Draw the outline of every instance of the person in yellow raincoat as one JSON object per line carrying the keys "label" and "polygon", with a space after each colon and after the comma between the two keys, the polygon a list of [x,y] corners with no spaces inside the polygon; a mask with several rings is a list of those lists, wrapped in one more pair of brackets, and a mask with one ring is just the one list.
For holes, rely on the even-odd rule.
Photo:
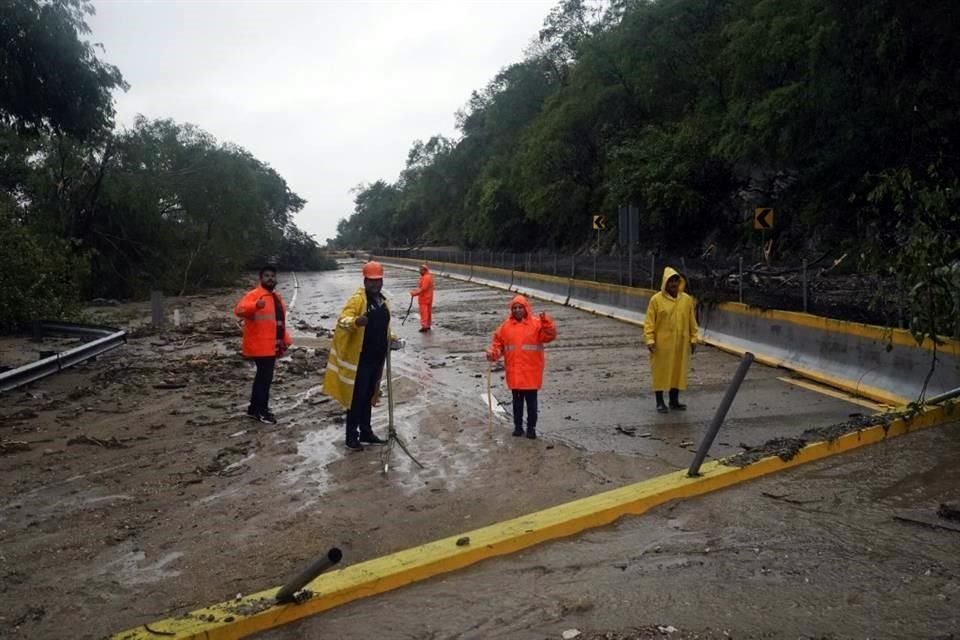
{"label": "person in yellow raincoat", "polygon": [[394,338],[390,330],[390,313],[386,298],[382,294],[384,268],[380,264],[370,260],[363,267],[364,286],[356,291],[347,302],[339,316],[328,357],[323,387],[325,393],[339,402],[346,410],[346,448],[356,451],[363,451],[363,444],[385,444],[372,430],[371,421],[372,406],[379,400],[379,387],[388,350]]}
{"label": "person in yellow raincoat", "polygon": [[[679,391],[687,389],[690,355],[695,351],[699,331],[695,315],[695,300],[685,292],[686,278],[671,267],[665,267],[663,274],[661,288],[649,301],[644,322],[644,339],[650,354],[651,369],[658,413],[667,413],[671,410],[685,410],[687,406],[679,402]],[[663,398],[664,391],[669,391],[669,409]]]}

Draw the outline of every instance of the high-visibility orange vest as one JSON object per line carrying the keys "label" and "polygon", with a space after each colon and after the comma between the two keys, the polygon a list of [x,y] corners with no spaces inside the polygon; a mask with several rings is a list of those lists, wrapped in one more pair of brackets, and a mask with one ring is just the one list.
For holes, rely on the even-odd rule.
{"label": "high-visibility orange vest", "polygon": [[[243,329],[242,352],[244,357],[269,357],[279,355],[277,340],[276,311],[273,294],[262,286],[258,286],[246,294],[237,304],[234,311],[236,316],[243,320]],[[282,343],[284,349],[293,343],[284,325]],[[285,324],[287,315],[285,306],[278,293],[274,292],[281,305]],[[259,309],[255,306],[261,298],[266,304]]]}

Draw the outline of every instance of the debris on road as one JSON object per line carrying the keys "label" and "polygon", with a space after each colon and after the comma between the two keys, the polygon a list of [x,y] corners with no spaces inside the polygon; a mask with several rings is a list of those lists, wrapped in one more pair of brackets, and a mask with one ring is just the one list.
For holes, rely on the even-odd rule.
{"label": "debris on road", "polygon": [[67,445],[84,444],[99,446],[104,448],[115,449],[128,448],[129,445],[123,443],[114,436],[106,440],[85,435],[80,435],[67,440]]}

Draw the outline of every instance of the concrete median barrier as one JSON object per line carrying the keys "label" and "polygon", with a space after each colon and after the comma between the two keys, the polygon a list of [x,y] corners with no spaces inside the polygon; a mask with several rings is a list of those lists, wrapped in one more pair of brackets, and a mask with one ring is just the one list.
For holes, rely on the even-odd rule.
{"label": "concrete median barrier", "polygon": [[[702,342],[739,355],[751,351],[760,363],[793,371],[803,376],[886,405],[899,406],[918,400],[922,393],[929,397],[960,387],[960,341],[945,340],[935,346],[930,340],[919,346],[908,331],[850,322],[794,312],[759,309],[736,303],[725,303],[713,306],[700,306],[699,313]],[[652,290],[490,267],[435,263],[439,273],[483,285],[504,289],[635,324],[642,324]],[[420,263],[416,260],[388,258],[388,262],[415,268]]]}

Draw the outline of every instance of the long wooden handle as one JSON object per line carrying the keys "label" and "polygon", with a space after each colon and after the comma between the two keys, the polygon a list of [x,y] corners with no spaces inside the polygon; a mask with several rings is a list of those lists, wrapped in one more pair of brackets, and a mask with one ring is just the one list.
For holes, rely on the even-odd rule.
{"label": "long wooden handle", "polygon": [[493,407],[491,383],[492,369],[492,364],[488,360],[487,378],[488,412],[489,426],[488,426],[491,437],[493,433]]}

